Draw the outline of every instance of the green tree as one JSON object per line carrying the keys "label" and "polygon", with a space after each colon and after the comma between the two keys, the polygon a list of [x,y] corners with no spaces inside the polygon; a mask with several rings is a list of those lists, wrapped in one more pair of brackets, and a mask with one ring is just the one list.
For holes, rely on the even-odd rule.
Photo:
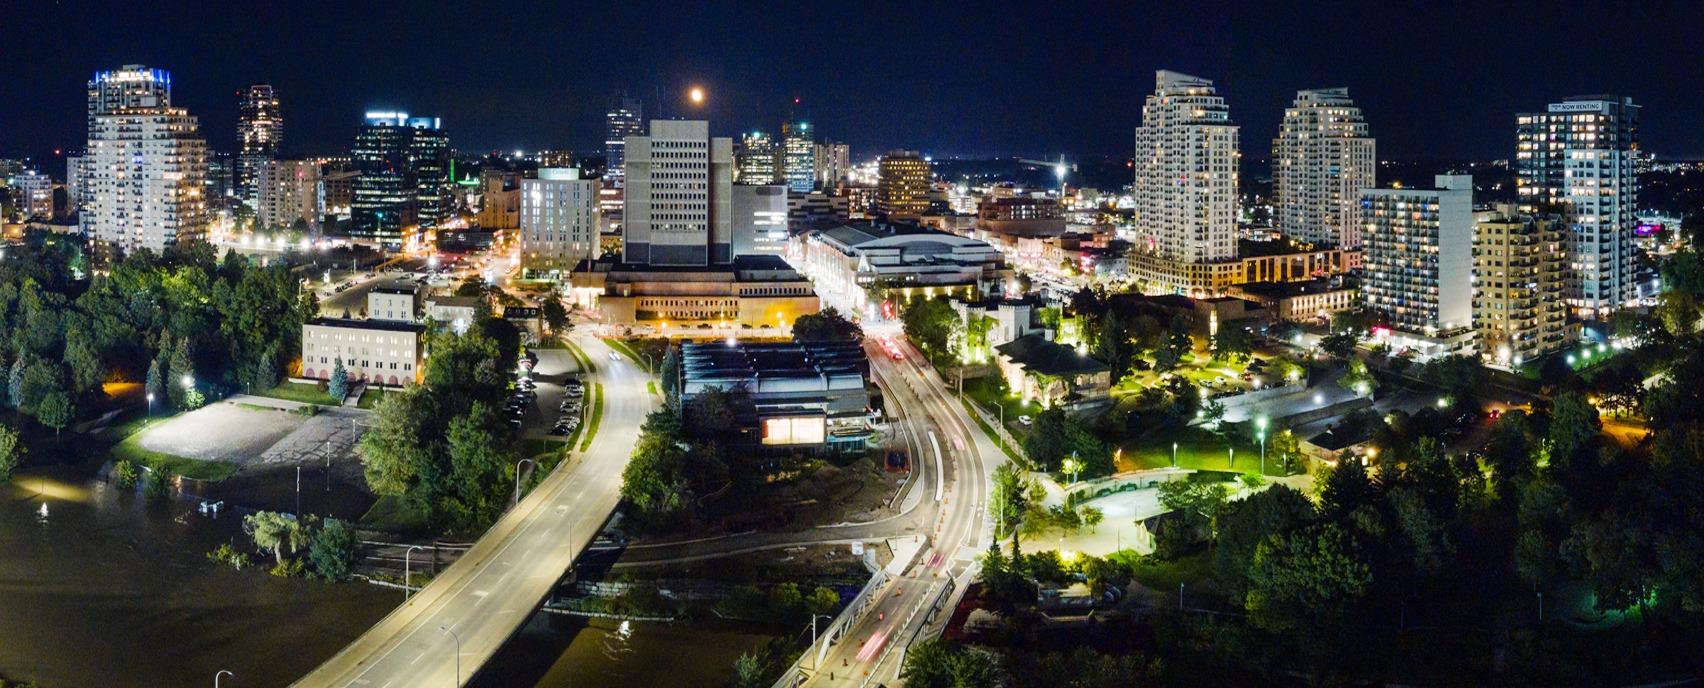
{"label": "green tree", "polygon": [[1136,353],[1136,345],[1132,337],[1132,327],[1117,310],[1109,310],[1103,318],[1095,342],[1094,357],[1110,367],[1110,379],[1115,383],[1124,378]]}
{"label": "green tree", "polygon": [[1155,535],[1155,555],[1163,559],[1175,559],[1214,537],[1218,517],[1224,509],[1229,497],[1229,489],[1223,484],[1198,482],[1191,480],[1176,480],[1163,483],[1159,486],[1160,504],[1170,512]]}
{"label": "green tree", "polygon": [[916,300],[907,305],[901,314],[902,325],[906,336],[928,355],[938,357],[950,354],[952,341],[960,332],[961,322],[956,312],[944,297]]}
{"label": "green tree", "polygon": [[733,688],[765,688],[771,683],[764,680],[767,669],[767,663],[758,655],[750,653],[742,653],[736,660],[734,664],[735,676],[733,682]]}
{"label": "green tree", "polygon": [[1249,332],[1244,327],[1233,325],[1221,325],[1217,330],[1213,338],[1213,354],[1215,359],[1243,363],[1248,360],[1253,351],[1253,340]]}
{"label": "green tree", "polygon": [[1597,409],[1578,391],[1568,391],[1557,396],[1552,405],[1548,437],[1550,462],[1558,480],[1572,491],[1576,489],[1587,489],[1598,475],[1595,468],[1597,441],[1602,428]]}
{"label": "green tree", "polygon": [[1340,330],[1322,337],[1319,346],[1321,351],[1338,360],[1344,360],[1351,357],[1360,340],[1360,336],[1353,330]]}
{"label": "green tree", "polygon": [[356,451],[362,462],[366,483],[374,493],[383,496],[410,497],[417,507],[431,508],[414,489],[424,480],[429,480],[437,476],[432,444],[427,439],[437,435],[436,402],[426,387],[408,387],[399,393],[384,395],[375,410],[373,425],[358,441]]}
{"label": "green tree", "polygon": [[832,589],[820,586],[815,588],[805,602],[809,612],[816,615],[827,615],[832,613],[839,607],[840,601],[839,595]]}
{"label": "green tree", "polygon": [[1303,493],[1284,485],[1274,485],[1242,500],[1228,503],[1218,519],[1218,534],[1213,553],[1213,574],[1215,583],[1233,599],[1240,600],[1248,585],[1249,570],[1258,546],[1272,535],[1284,535],[1311,522],[1315,516],[1314,505]]}
{"label": "green tree", "polygon": [[187,404],[188,394],[194,387],[196,380],[192,347],[187,337],[177,340],[170,356],[167,389],[170,402],[176,408],[186,410],[193,408]]}
{"label": "green tree", "polygon": [[1272,433],[1269,439],[1268,451],[1283,471],[1290,473],[1296,471],[1304,455],[1301,450],[1299,439],[1290,428],[1277,430]]}
{"label": "green tree", "polygon": [[352,573],[357,550],[357,542],[354,530],[343,520],[327,518],[313,534],[308,546],[308,565],[314,576],[327,581],[339,581],[348,579]]}
{"label": "green tree", "polygon": [[540,313],[544,322],[551,332],[559,335],[567,330],[569,323],[569,312],[556,292],[552,292],[540,301]]}
{"label": "green tree", "polygon": [[482,403],[476,402],[468,412],[451,420],[446,434],[450,467],[449,478],[439,507],[451,525],[460,528],[480,528],[494,521],[506,505],[509,493],[510,468],[514,462],[510,453],[492,430],[498,423],[494,413]]}
{"label": "green tree", "polygon": [[24,371],[24,360],[21,355],[10,368],[7,387],[7,405],[15,409],[23,408]]}
{"label": "green tree", "polygon": [[0,483],[9,480],[13,471],[19,465],[26,450],[20,443],[20,437],[17,431],[9,426],[0,425]]}
{"label": "green tree", "polygon": [[145,393],[150,399],[159,400],[165,400],[165,396],[159,363],[158,359],[151,359],[149,365],[145,380]]}
{"label": "green tree", "polygon": [[269,550],[274,554],[277,564],[282,567],[286,564],[286,554],[292,554],[304,545],[305,535],[297,519],[287,514],[269,511],[260,511],[245,517],[243,523],[244,530],[253,540],[256,546],[263,550]]}
{"label": "green tree", "polygon": [[57,434],[72,421],[74,411],[70,397],[63,390],[56,390],[47,394],[41,401],[36,410],[37,420],[46,426],[54,429]]}
{"label": "green tree", "polygon": [[834,307],[829,307],[816,314],[802,315],[795,319],[792,330],[793,338],[799,341],[862,341],[863,333],[859,325],[849,320]]}
{"label": "green tree", "polygon": [[951,646],[940,640],[930,640],[919,644],[906,654],[900,675],[901,680],[907,688],[998,688],[1008,684],[998,656],[988,650],[976,646],[966,647]]}
{"label": "green tree", "polygon": [[1251,623],[1266,630],[1282,632],[1342,625],[1372,584],[1372,569],[1359,555],[1351,538],[1335,523],[1327,523],[1317,527],[1269,537],[1257,546],[1247,579],[1248,586],[1244,602]]}
{"label": "green tree", "polygon": [[663,518],[672,517],[686,507],[689,499],[685,467],[686,457],[675,436],[651,432],[642,432],[635,446],[634,453],[623,471],[622,498],[636,508],[642,515]]}

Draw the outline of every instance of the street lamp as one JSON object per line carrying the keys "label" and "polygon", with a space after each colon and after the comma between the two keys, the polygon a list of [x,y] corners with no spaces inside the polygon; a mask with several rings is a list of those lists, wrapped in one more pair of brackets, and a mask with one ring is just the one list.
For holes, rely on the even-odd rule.
{"label": "street lamp", "polygon": [[517,461],[516,470],[514,494],[514,498],[512,504],[518,504],[519,494],[519,484],[521,473],[521,464],[532,463],[536,471],[536,462],[532,459],[528,458]]}
{"label": "street lamp", "polygon": [[180,380],[181,385],[186,389],[194,388],[194,380],[192,376],[186,374],[181,377]]}
{"label": "street lamp", "polygon": [[234,678],[235,676],[234,672],[227,670],[219,670],[215,676],[215,688],[220,688],[222,677],[228,675]]}
{"label": "street lamp", "polygon": [[450,636],[454,640],[456,653],[455,656],[455,681],[454,686],[461,687],[460,674],[460,666],[459,662],[461,653],[459,637],[451,630],[446,626],[440,626],[440,631]]}
{"label": "street lamp", "polygon": [[411,545],[405,552],[405,575],[403,585],[405,592],[405,600],[411,597],[412,591],[410,586],[411,570],[411,555],[413,551],[423,549],[422,545]]}
{"label": "street lamp", "polygon": [[151,392],[146,394],[147,408],[147,420],[144,425],[151,425],[151,421],[152,405],[155,399],[155,395]]}
{"label": "street lamp", "polygon": [[[818,619],[828,619],[832,620],[834,617],[830,615],[814,614],[813,612],[811,621],[812,631],[812,646],[816,645],[818,641],[818,636],[817,623]],[[819,661],[814,664],[820,665],[820,657]]]}
{"label": "street lamp", "polygon": [[1261,474],[1264,475],[1266,470],[1265,458],[1266,436],[1266,431],[1268,422],[1266,416],[1261,416],[1256,419],[1256,425],[1258,429],[1257,434],[1260,443],[1261,451]]}
{"label": "street lamp", "polygon": [[1177,466],[1177,457],[1178,445],[1177,441],[1172,443],[1172,448],[1171,467],[1175,469]]}

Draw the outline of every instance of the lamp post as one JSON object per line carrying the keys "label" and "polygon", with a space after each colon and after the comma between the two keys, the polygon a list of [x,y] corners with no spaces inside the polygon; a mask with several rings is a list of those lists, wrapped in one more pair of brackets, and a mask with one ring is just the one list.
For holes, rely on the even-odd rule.
{"label": "lamp post", "polygon": [[220,688],[222,677],[228,675],[234,678],[235,676],[234,672],[227,670],[219,670],[215,676],[215,688]]}
{"label": "lamp post", "polygon": [[[828,615],[814,614],[813,612],[811,621],[812,633],[812,646],[816,645],[818,641],[818,634],[817,623],[818,619],[826,618],[831,620],[835,617]],[[813,663],[819,666],[820,662]]]}
{"label": "lamp post", "polygon": [[516,470],[513,505],[518,504],[519,494],[519,484],[521,473],[521,465],[529,463],[533,464],[534,469],[536,469],[536,462],[529,458],[518,461],[516,465]]}
{"label": "lamp post", "polygon": [[446,626],[440,626],[440,631],[448,635],[454,640],[455,646],[455,682],[453,685],[458,687],[461,685],[460,676],[460,666],[459,662],[461,653],[459,637],[451,630]]}
{"label": "lamp post", "polygon": [[405,575],[403,585],[405,592],[405,600],[411,598],[412,591],[410,587],[411,569],[411,555],[413,551],[423,549],[422,545],[411,545],[405,552]]}
{"label": "lamp post", "polygon": [[145,426],[151,425],[152,406],[156,396],[151,392],[146,394],[147,408],[147,419],[145,422]]}
{"label": "lamp post", "polygon": [[1266,431],[1268,422],[1266,416],[1261,416],[1256,419],[1256,424],[1258,429],[1257,434],[1260,443],[1261,459],[1260,469],[1263,476],[1266,471],[1265,455],[1266,441]]}

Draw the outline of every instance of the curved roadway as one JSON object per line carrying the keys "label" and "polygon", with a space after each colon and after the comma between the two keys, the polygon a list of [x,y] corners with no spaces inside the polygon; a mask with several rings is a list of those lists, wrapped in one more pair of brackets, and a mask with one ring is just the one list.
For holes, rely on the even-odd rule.
{"label": "curved roadway", "polygon": [[607,519],[618,502],[621,474],[652,401],[645,384],[647,376],[624,357],[612,361],[608,347],[593,337],[574,338],[599,369],[587,379],[603,383],[604,416],[589,449],[557,469],[514,508],[504,515],[462,558],[346,648],[293,685],[307,688],[356,686],[375,688],[463,685],[530,616]]}

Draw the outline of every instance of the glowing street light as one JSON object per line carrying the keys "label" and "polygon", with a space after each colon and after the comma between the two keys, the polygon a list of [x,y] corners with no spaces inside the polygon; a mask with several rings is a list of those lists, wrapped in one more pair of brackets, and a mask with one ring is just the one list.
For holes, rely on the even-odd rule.
{"label": "glowing street light", "polygon": [[706,96],[705,90],[701,87],[694,86],[689,91],[688,95],[691,102],[695,105],[701,105],[704,103]]}
{"label": "glowing street light", "polygon": [[181,377],[180,384],[186,389],[190,389],[194,387],[194,380],[192,376],[186,374]]}

